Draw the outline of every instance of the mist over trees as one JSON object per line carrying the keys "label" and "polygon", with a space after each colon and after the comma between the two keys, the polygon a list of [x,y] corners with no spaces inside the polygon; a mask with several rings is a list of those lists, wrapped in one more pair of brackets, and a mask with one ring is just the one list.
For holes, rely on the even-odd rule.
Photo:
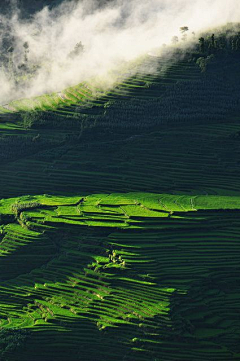
{"label": "mist over trees", "polygon": [[[229,43],[232,52],[239,48],[239,40],[233,36],[226,46],[224,38],[225,34],[218,33],[201,35],[201,29],[217,23],[216,18],[213,23],[210,18],[199,21],[200,13],[197,18],[189,18],[189,13],[194,14],[197,9],[202,13],[207,10],[198,7],[200,0],[187,4],[184,0],[180,0],[178,9],[174,7],[170,13],[162,9],[163,0],[151,0],[145,4],[139,3],[135,4],[133,0],[116,2],[111,6],[105,6],[109,2],[93,0],[90,5],[87,1],[68,1],[53,10],[54,4],[60,5],[60,1],[52,1],[51,6],[38,13],[37,11],[26,20],[23,16],[22,12],[16,9],[17,2],[13,2],[8,16],[0,16],[1,47],[0,56],[0,82],[6,85],[1,88],[1,103],[21,97],[37,96],[49,92],[57,92],[69,86],[101,76],[107,77],[113,85],[112,74],[144,55],[157,49],[164,54],[172,46],[184,55],[184,48],[191,44],[195,45],[196,57],[206,57],[220,51],[229,52]],[[217,12],[216,1],[212,1],[208,8]],[[231,11],[236,8],[236,3],[230,0],[229,7]],[[18,2],[21,9],[24,4],[28,4],[28,0]],[[229,19],[228,14],[222,21]],[[167,28],[163,33],[162,27]],[[38,3],[34,1],[31,6]],[[42,5],[50,2],[44,1]],[[143,18],[142,13],[147,14]],[[201,36],[203,40],[199,43]]]}
{"label": "mist over trees", "polygon": [[73,59],[79,56],[80,55],[82,55],[84,51],[84,46],[81,41],[77,43],[74,48],[68,55],[69,58]]}

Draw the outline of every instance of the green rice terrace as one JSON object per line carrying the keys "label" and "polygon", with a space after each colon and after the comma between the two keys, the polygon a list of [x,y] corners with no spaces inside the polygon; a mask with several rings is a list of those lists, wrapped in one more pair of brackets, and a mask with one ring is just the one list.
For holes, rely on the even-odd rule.
{"label": "green rice terrace", "polygon": [[233,361],[240,360],[240,151],[240,53],[237,44],[238,36],[229,41],[221,37],[221,47],[201,51],[191,48],[184,56],[176,52],[162,56],[145,56],[127,73],[120,75],[112,88],[106,88],[98,80],[65,89],[61,92],[12,102],[1,107],[0,128],[0,359],[4,361]]}

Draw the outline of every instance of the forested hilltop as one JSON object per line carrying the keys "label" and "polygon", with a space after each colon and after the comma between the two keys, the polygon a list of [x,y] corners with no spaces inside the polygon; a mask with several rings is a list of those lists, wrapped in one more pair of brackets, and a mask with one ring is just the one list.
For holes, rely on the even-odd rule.
{"label": "forested hilltop", "polygon": [[[11,9],[16,11],[16,7],[22,11],[21,16],[26,17],[28,17],[37,12],[41,10],[46,6],[47,6],[51,8],[57,7],[59,5],[64,2],[69,2],[73,0],[19,0],[15,1],[11,0],[1,0],[0,9],[0,13],[9,14],[11,13]],[[102,6],[114,0],[98,0],[99,6]],[[74,1],[79,2],[79,0]]]}
{"label": "forested hilltop", "polygon": [[[0,359],[6,361],[236,361],[240,359],[240,325],[239,314],[240,292],[240,191],[239,187],[240,167],[240,24],[229,24],[224,27],[197,36],[185,26],[181,28],[182,37],[174,36],[171,47],[159,43],[160,50],[143,56],[117,73],[116,80],[110,87],[103,86],[99,80],[92,79],[56,92],[7,102],[0,106]],[[23,84],[34,71],[28,63],[28,45],[23,43],[23,67],[19,69],[13,67],[12,57],[15,50],[9,46],[1,57],[1,62],[18,84]]]}

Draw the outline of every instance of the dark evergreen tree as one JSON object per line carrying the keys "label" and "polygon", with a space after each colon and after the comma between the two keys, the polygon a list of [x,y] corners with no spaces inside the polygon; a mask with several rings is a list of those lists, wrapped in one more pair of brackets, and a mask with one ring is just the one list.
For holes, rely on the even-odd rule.
{"label": "dark evergreen tree", "polygon": [[205,51],[205,40],[202,36],[199,40],[200,46],[200,50],[203,54]]}
{"label": "dark evergreen tree", "polygon": [[211,39],[211,44],[214,49],[215,46],[215,34],[212,34]]}

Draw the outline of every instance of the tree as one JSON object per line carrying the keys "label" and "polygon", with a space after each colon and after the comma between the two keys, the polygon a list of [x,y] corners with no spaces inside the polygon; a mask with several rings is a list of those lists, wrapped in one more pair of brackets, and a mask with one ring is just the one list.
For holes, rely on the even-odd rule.
{"label": "tree", "polygon": [[236,48],[236,51],[240,50],[240,37],[238,36],[236,40],[236,46],[235,44]]}
{"label": "tree", "polygon": [[205,51],[205,40],[202,36],[200,39],[199,37],[200,48],[200,50],[203,54]]}
{"label": "tree", "polygon": [[38,125],[42,123],[44,121],[42,118],[42,114],[40,111],[36,111],[32,110],[34,111],[23,112],[21,115],[21,118],[23,122],[23,126],[25,129],[29,129],[33,128],[38,122]]}
{"label": "tree", "polygon": [[13,56],[14,48],[15,47],[11,46],[7,49],[8,55],[8,68],[9,72],[11,75],[12,77],[13,75]]}
{"label": "tree", "polygon": [[24,50],[25,48],[24,55],[24,61],[27,62],[28,60],[27,54],[29,53],[29,46],[28,42],[26,42],[23,44]]}
{"label": "tree", "polygon": [[180,31],[183,33],[187,32],[189,29],[189,27],[185,26],[181,27],[180,26]]}
{"label": "tree", "polygon": [[73,50],[69,53],[69,57],[73,59],[74,58],[80,55],[84,52],[84,47],[82,43],[83,42],[80,42],[76,44]]}
{"label": "tree", "polygon": [[206,58],[202,57],[198,58],[196,62],[196,64],[200,67],[201,71],[201,72],[205,72],[207,68],[207,65],[214,59],[214,55],[212,54]]}
{"label": "tree", "polygon": [[173,36],[172,38],[172,42],[173,44],[177,44],[179,42],[179,38],[177,36]]}
{"label": "tree", "polygon": [[214,49],[215,46],[215,34],[212,34],[211,39],[211,44]]}
{"label": "tree", "polygon": [[180,26],[180,31],[182,34],[182,40],[185,41],[186,41],[187,37],[187,34],[186,33],[189,29],[189,27],[185,26],[181,27]]}

